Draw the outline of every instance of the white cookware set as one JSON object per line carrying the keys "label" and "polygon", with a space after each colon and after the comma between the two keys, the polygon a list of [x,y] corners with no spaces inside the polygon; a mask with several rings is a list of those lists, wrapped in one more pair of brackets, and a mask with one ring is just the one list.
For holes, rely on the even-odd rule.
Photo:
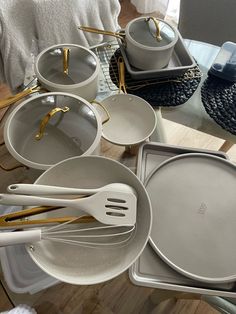
{"label": "white cookware set", "polygon": [[[175,204],[175,183],[184,193],[187,178],[184,169],[187,160],[190,164],[190,170],[194,169],[192,163],[197,162],[196,172],[202,181],[201,168],[203,162],[210,179],[216,169],[211,170],[213,163],[219,163],[232,181],[231,173],[235,171],[235,166],[218,158],[201,155],[177,157],[165,163],[154,171],[143,184],[141,179],[119,162],[99,156],[101,138],[120,146],[134,146],[142,144],[151,137],[157,126],[156,114],[151,105],[141,98],[126,93],[124,78],[124,64],[122,58],[118,59],[119,77],[119,92],[95,103],[98,90],[100,66],[98,57],[89,49],[78,45],[62,44],[52,46],[44,50],[37,56],[35,64],[35,74],[38,82],[36,90],[40,93],[23,101],[13,109],[7,119],[4,129],[4,140],[9,151],[15,159],[30,168],[41,170],[41,174],[32,187],[11,185],[7,192],[26,195],[0,195],[0,204],[23,205],[57,205],[63,207],[54,211],[40,209],[39,219],[59,219],[66,215],[72,217],[83,217],[87,207],[79,209],[79,204],[91,204],[90,214],[103,219],[96,223],[104,222],[114,224],[116,215],[121,222],[132,212],[132,229],[116,231],[112,227],[104,235],[104,228],[99,225],[94,226],[96,234],[87,234],[86,242],[82,241],[81,232],[77,247],[74,242],[66,232],[74,232],[74,218],[72,226],[69,231],[55,227],[26,231],[17,239],[16,234],[7,233],[9,243],[18,242],[22,249],[27,251],[40,270],[50,275],[49,286],[58,280],[73,284],[96,284],[113,278],[129,268],[138,258],[144,250],[150,235],[152,247],[163,260],[174,269],[191,278],[208,282],[209,278],[201,277],[193,262],[189,267],[188,250],[186,245],[183,258],[174,251],[182,243],[176,243],[165,233],[174,230],[178,239],[179,228],[171,217],[177,215],[175,211],[168,211],[168,204]],[[81,30],[118,37],[121,44],[131,65],[141,70],[161,70],[169,63],[174,47],[178,40],[178,32],[167,22],[150,17],[140,17],[129,22],[124,31],[110,32],[80,25]],[[198,194],[191,187],[188,199],[191,206],[197,205],[192,212],[187,208],[183,213],[193,220],[196,210],[201,224],[203,216],[214,210],[213,206],[209,210],[206,201],[209,189],[203,188],[203,200],[198,205]],[[53,198],[48,198],[48,194],[75,195],[77,190],[86,191],[86,198],[78,201]],[[218,268],[213,275],[214,279],[210,282],[229,282],[235,280],[234,267],[230,263],[232,273],[222,272],[221,278],[217,278]],[[155,210],[154,218],[160,225],[157,231],[151,228],[153,206]],[[0,107],[4,107],[14,102],[14,97],[1,103]],[[198,238],[188,236],[186,243],[192,239],[193,252]],[[188,224],[180,217],[180,225],[183,231]],[[101,201],[103,213],[93,209]],[[3,252],[5,260],[12,248],[7,247]],[[31,94],[29,90],[19,96],[15,100]],[[176,165],[180,165],[178,175],[175,179]],[[166,229],[163,225],[163,219],[171,226]],[[185,234],[180,234],[179,239],[184,242]],[[205,271],[205,260],[199,267]],[[0,243],[6,243],[2,233]],[[184,206],[180,201],[179,208],[183,211]],[[129,186],[128,190],[122,190],[122,186]],[[3,268],[13,266],[2,263]],[[171,198],[167,195],[172,188]],[[218,190],[215,185],[212,194]],[[219,212],[220,219],[225,216]],[[195,187],[195,180],[190,183]],[[208,199],[213,201],[213,194]],[[160,203],[157,209],[154,205]],[[165,181],[166,188],[162,187]],[[42,89],[47,90],[41,94]],[[161,196],[158,200],[158,192]],[[231,202],[233,208],[233,196]],[[91,221],[88,225],[95,223]]]}
{"label": "white cookware set", "polygon": [[[69,44],[53,45],[42,51],[37,57],[35,63],[35,74],[38,82],[37,87],[34,91],[43,90],[50,91],[28,99],[22,102],[10,115],[6,123],[4,137],[7,147],[12,155],[18,160],[29,167],[43,170],[47,169],[52,165],[68,157],[98,153],[98,147],[102,136],[113,144],[125,146],[133,146],[144,142],[152,135],[156,128],[156,115],[149,103],[137,96],[121,94],[111,96],[102,100],[101,105],[107,117],[106,122],[102,127],[101,117],[96,112],[97,107],[93,108],[91,104],[95,99],[98,93],[99,75],[100,67],[98,58],[92,50],[78,45]],[[178,39],[178,33],[172,26],[165,22],[152,17],[148,18],[141,17],[130,21],[125,29],[124,44],[130,63],[141,69],[160,69],[166,66],[170,60],[173,49]],[[6,106],[14,102],[14,98],[12,98],[0,105]],[[25,90],[18,98],[31,93],[31,89]],[[45,133],[35,138],[38,129]],[[121,80],[125,86],[123,69]],[[92,28],[80,26],[80,29],[87,30]]]}

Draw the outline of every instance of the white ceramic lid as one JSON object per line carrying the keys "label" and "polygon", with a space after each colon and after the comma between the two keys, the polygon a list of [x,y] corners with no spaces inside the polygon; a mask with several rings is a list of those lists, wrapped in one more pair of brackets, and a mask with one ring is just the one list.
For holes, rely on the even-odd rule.
{"label": "white ceramic lid", "polygon": [[147,179],[145,185],[151,200],[153,212],[153,224],[150,241],[154,249],[163,260],[180,273],[197,280],[214,283],[236,281],[236,252],[235,247],[236,227],[236,196],[235,192],[236,180],[236,166],[230,162],[208,154],[184,154],[172,158],[163,163],[153,171]]}
{"label": "white ceramic lid", "polygon": [[160,41],[156,39],[156,25],[152,20],[147,17],[141,17],[131,21],[127,25],[126,35],[131,38],[135,42],[144,46],[150,47],[157,48],[165,47],[171,45],[177,41],[178,36],[176,31],[171,25],[164,21],[159,19],[156,19],[158,25],[160,30],[160,35],[162,39]]}

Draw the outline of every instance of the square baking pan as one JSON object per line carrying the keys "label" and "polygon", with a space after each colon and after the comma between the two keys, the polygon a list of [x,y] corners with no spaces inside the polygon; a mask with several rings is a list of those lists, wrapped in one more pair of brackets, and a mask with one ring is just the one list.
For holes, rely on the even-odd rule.
{"label": "square baking pan", "polygon": [[[226,297],[236,297],[236,287],[234,282],[215,284],[204,283],[188,278],[177,272],[165,263],[156,253],[148,243],[143,252],[136,262],[131,267],[129,270],[129,275],[132,282],[137,285],[170,290],[202,294],[215,295]],[[151,171],[164,161],[176,155],[188,153],[204,153],[213,155],[224,159],[228,159],[228,156],[224,152],[189,148],[149,142],[142,145],[139,150],[137,165],[137,176],[144,182]]]}

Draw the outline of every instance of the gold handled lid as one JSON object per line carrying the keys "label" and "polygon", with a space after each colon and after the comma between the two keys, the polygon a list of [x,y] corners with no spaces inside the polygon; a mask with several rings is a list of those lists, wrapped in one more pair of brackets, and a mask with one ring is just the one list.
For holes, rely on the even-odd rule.
{"label": "gold handled lid", "polygon": [[53,47],[43,52],[37,57],[36,64],[37,74],[40,79],[46,80],[52,83],[62,85],[70,85],[79,84],[89,79],[94,76],[99,66],[98,60],[94,54],[89,50],[79,46],[67,45],[60,45],[62,46]]}
{"label": "gold handled lid", "polygon": [[13,147],[15,156],[30,167],[32,162],[37,165],[53,165],[58,162],[67,158],[82,155],[95,146],[101,135],[101,125],[99,117],[93,106],[83,99],[69,94],[57,93],[45,93],[35,97],[31,97],[19,106],[17,111],[13,112],[8,122],[6,141],[8,147]]}
{"label": "gold handled lid", "polygon": [[165,21],[158,19],[154,17],[142,17],[134,20],[130,22],[127,26],[127,31],[130,37],[139,44],[150,47],[163,47],[168,45],[177,40],[177,33],[173,27]]}

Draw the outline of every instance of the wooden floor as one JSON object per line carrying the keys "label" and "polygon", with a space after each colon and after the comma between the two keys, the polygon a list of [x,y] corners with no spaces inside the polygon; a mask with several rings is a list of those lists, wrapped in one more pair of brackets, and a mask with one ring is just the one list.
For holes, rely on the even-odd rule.
{"label": "wooden floor", "polygon": [[[163,302],[157,306],[155,305],[156,301],[154,297],[156,290],[149,288],[135,286],[130,282],[126,272],[118,277],[101,285],[77,287],[72,285],[60,284],[60,302],[58,302],[58,295],[54,294],[52,289],[45,291],[37,298],[36,296],[33,305],[38,314],[61,314],[78,314],[82,313],[87,314],[93,313],[110,314],[147,314],[152,313],[165,314],[216,314],[217,312],[204,302],[199,300],[172,300]],[[220,147],[223,142],[222,140],[179,125],[168,121],[163,121],[167,132],[168,143],[178,145],[216,150]],[[129,19],[139,15],[128,0],[121,0],[122,8],[120,19],[120,23],[123,27]],[[12,308],[11,304],[8,300],[7,296],[0,285],[0,312]],[[0,153],[1,160],[5,160],[7,164],[13,165],[15,162],[8,153],[5,148],[1,148]],[[1,184],[7,185],[12,180],[9,175],[6,175],[4,171],[0,170]],[[6,86],[0,86],[0,99],[5,97],[9,92]],[[233,146],[228,153],[229,157],[236,162],[236,147]],[[18,295],[19,302],[26,302],[24,298]],[[19,182],[24,178],[18,177]],[[2,135],[0,133],[0,142]],[[70,289],[70,294],[67,293]]]}

